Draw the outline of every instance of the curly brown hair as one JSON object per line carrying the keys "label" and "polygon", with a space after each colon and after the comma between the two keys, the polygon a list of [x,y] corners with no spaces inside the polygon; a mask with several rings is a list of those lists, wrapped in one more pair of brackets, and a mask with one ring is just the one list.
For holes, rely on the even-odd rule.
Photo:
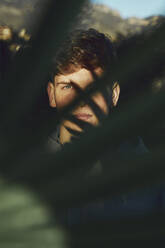
{"label": "curly brown hair", "polygon": [[65,74],[71,71],[73,67],[78,67],[85,68],[92,71],[98,67],[101,67],[105,72],[110,72],[112,64],[116,61],[116,54],[112,42],[108,36],[102,33],[101,33],[94,29],[90,29],[86,30],[77,30],[71,33],[69,37],[65,41],[62,45],[55,58],[53,65],[53,76],[59,74]]}

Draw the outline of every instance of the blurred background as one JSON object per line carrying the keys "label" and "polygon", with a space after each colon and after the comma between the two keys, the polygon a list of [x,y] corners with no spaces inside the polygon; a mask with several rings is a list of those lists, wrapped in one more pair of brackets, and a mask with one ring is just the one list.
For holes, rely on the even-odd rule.
{"label": "blurred background", "polygon": [[[140,47],[145,40],[149,40],[153,33],[159,26],[165,22],[165,0],[141,0],[137,1],[133,0],[86,0],[78,15],[71,28],[71,29],[84,28],[82,29],[94,28],[110,36],[116,46],[119,60],[123,57],[127,57],[124,54],[132,47],[130,46]],[[0,40],[5,42],[6,51],[3,47],[3,52],[5,56],[2,53],[3,61],[1,67],[3,72],[2,75],[7,72],[11,57],[16,54],[22,54],[26,49],[31,46],[31,41],[40,26],[40,24],[46,8],[46,0],[0,0]],[[141,95],[147,88],[152,94],[156,94],[165,89],[165,72],[162,61],[161,63],[161,69],[155,67],[149,70],[142,78],[138,77],[138,71],[136,77],[136,82],[130,82],[127,86],[123,86],[121,81],[121,95],[119,104],[123,104],[135,96]],[[32,118],[33,126],[35,122],[34,120],[41,110],[49,109],[46,90],[44,89],[34,111]],[[153,136],[149,135],[145,132],[146,142],[150,147],[150,143],[155,146],[164,132],[164,122],[161,122],[160,127],[151,133],[156,134],[153,142]],[[165,53],[164,46],[160,47],[155,47],[153,51],[154,61],[158,61],[160,56]],[[63,12],[66,11],[64,4],[62,9],[60,9],[62,18],[63,18]],[[136,64],[136,55],[131,63]],[[26,119],[27,126],[30,126],[29,122]],[[41,119],[45,118],[42,112]],[[38,121],[36,121],[36,126],[38,125]]]}
{"label": "blurred background", "polygon": [[[152,31],[156,30],[160,25],[165,22],[165,0],[156,0],[158,1],[150,0],[137,0],[139,1],[133,0],[105,0],[101,1],[97,0],[93,0],[89,1],[86,1],[81,10],[78,14],[77,21],[72,25],[72,29],[79,28],[95,28],[102,32],[106,33],[106,34],[110,35],[116,46],[119,58],[123,58],[129,63],[125,65],[129,67],[130,60],[127,60],[128,53],[133,51],[139,48],[139,50],[144,51],[144,58],[147,57],[141,70],[140,66],[137,71],[136,66],[138,52],[136,50],[132,57],[130,55],[131,60],[133,58],[132,64],[135,64],[136,74],[132,76],[131,71],[130,74],[131,74],[129,84],[124,88],[121,82],[121,105],[129,99],[131,103],[130,97],[134,98],[134,96],[141,95],[146,89],[150,91],[154,95],[160,92],[165,89],[165,75],[164,64],[165,64],[163,59],[165,58],[162,54],[165,54],[164,43],[159,47],[154,46],[155,43],[151,44],[154,49],[152,50],[153,54],[151,57],[153,63],[149,64],[147,55],[144,50],[146,44],[150,41],[150,36],[152,39]],[[36,138],[37,142],[35,143],[40,143],[40,136],[45,135],[46,137],[45,130],[45,125],[44,120],[48,120],[43,115],[42,119],[39,117],[38,119],[38,113],[41,108],[42,102],[44,106],[47,103],[42,99],[47,96],[42,96],[36,104],[35,100],[39,95],[37,89],[37,97],[32,97],[30,99],[31,94],[31,90],[30,86],[36,82],[40,85],[40,77],[44,81],[47,77],[39,74],[44,71],[47,64],[50,57],[46,56],[45,57],[45,61],[40,59],[40,55],[43,52],[41,48],[44,46],[45,55],[46,55],[47,55],[47,51],[49,47],[51,51],[51,45],[54,46],[53,42],[47,46],[45,45],[45,41],[49,41],[49,37],[46,36],[46,39],[43,39],[42,35],[37,39],[43,41],[39,50],[38,45],[39,44],[35,43],[35,48],[33,51],[37,50],[35,55],[37,59],[36,58],[35,68],[38,68],[38,62],[44,69],[37,72],[38,71],[33,69],[32,59],[27,60],[25,64],[28,68],[25,75],[29,75],[31,73],[37,73],[41,76],[36,75],[37,81],[33,75],[31,75],[32,80],[27,79],[30,85],[28,89],[29,94],[24,92],[27,96],[28,102],[32,98],[33,101],[29,108],[29,112],[25,111],[22,107],[22,115],[20,113],[19,119],[15,121],[15,116],[17,117],[16,113],[18,112],[16,108],[14,115],[11,110],[11,106],[14,101],[9,101],[8,112],[4,109],[6,119],[3,126],[9,125],[9,129],[7,129],[7,135],[8,139],[4,138],[4,141],[1,136],[1,152],[4,156],[3,152],[6,148],[6,157],[2,156],[3,160],[1,164],[2,166],[4,162],[4,170],[7,175],[15,174],[21,169],[18,166],[18,170],[15,169],[18,162],[15,158],[17,154],[20,160],[20,153],[22,159],[24,160],[22,157],[22,151],[20,147],[22,148],[22,144],[26,143],[26,136],[28,136],[27,130],[26,128],[28,127],[32,129],[31,126],[35,123],[35,128],[37,127],[38,131],[37,135],[33,130],[33,135],[36,134],[35,138]],[[12,60],[15,54],[21,55],[26,50],[25,48],[31,47],[31,41],[37,29],[40,25],[40,21],[44,13],[45,8],[46,0],[0,0],[0,40],[2,55],[1,53],[0,67],[2,75],[3,80],[8,72],[8,65],[15,60]],[[160,122],[156,114],[152,121],[153,123],[144,129],[144,133],[141,133],[142,137],[143,137],[146,145],[152,150],[162,142],[164,150],[165,130],[164,112],[160,108]],[[15,82],[19,81],[18,86],[22,85],[22,81],[23,81],[26,90],[26,77],[24,77],[24,71],[19,63],[18,71],[22,76],[24,80],[20,81],[21,77],[15,77]],[[33,108],[34,113],[32,113],[32,123],[27,121],[27,119],[23,120],[26,125],[22,132],[23,135],[21,135],[20,128],[22,125],[22,119],[23,113],[29,119],[31,108]],[[32,179],[30,173],[32,173],[29,168],[30,166],[25,163],[23,168],[23,172],[21,171],[25,177],[25,179],[29,172],[30,177],[26,180],[29,180],[30,184]],[[42,182],[42,186],[45,183],[39,178],[38,174],[38,167],[33,166],[37,171],[36,176],[34,172],[34,179],[36,180],[36,184],[32,185],[32,187],[36,186],[38,182],[37,179]],[[63,18],[63,13],[68,10],[66,9],[64,4],[63,7],[60,9],[61,19]],[[9,158],[9,151],[8,144],[10,144],[12,153],[15,159]],[[50,27],[45,24],[45,26],[40,27],[40,31],[45,34],[48,33],[43,30]],[[20,99],[19,101],[20,95],[18,90],[18,96],[12,99],[18,100],[18,107],[20,107]],[[64,28],[62,29],[60,25],[58,31],[57,28],[55,33],[62,31],[67,29]],[[11,166],[7,167],[5,163],[8,165],[12,165],[14,169],[14,174],[10,167]],[[18,150],[15,151],[15,139],[17,142]],[[2,93],[6,92],[7,98],[9,91],[5,90],[1,90]],[[49,30],[48,34],[52,34],[52,30],[54,30],[53,22],[53,28]],[[3,105],[6,99],[1,97],[2,105]],[[138,119],[137,127],[141,125],[140,120],[142,119]],[[47,233],[48,240],[50,240],[49,233],[49,229]],[[10,195],[6,197],[6,200],[11,199]],[[28,244],[27,243],[27,247],[36,247]],[[15,122],[14,125],[11,121],[12,117]],[[20,87],[18,87],[20,91],[25,89]],[[31,144],[29,141],[29,147],[31,152]],[[25,153],[26,160],[29,153]],[[44,225],[47,225],[46,221],[43,220]],[[43,243],[43,247],[50,247],[55,246],[45,246]],[[155,106],[155,114],[158,112]],[[21,137],[20,141],[17,141],[18,137]],[[162,59],[159,63],[160,54]],[[13,81],[9,81],[13,83],[8,86],[14,85]],[[23,106],[24,108],[26,105],[26,100]],[[41,130],[38,129],[42,124]],[[12,131],[11,125],[15,131]],[[32,161],[33,159],[33,150],[32,152]],[[21,191],[21,195],[26,193],[22,192]],[[54,39],[58,39],[57,35]],[[42,244],[38,244],[40,248]],[[49,55],[52,54],[49,50]],[[38,163],[42,162],[39,159]],[[3,222],[6,223],[6,218]],[[38,235],[40,240],[41,235]],[[36,105],[35,110],[34,107],[35,103]],[[155,119],[156,125],[153,121]],[[3,165],[1,169],[3,172]],[[10,206],[10,201],[8,202],[9,206]],[[14,212],[11,213],[15,216]],[[29,60],[32,63],[28,63]],[[21,166],[23,164],[21,160]],[[7,172],[6,168],[9,168]],[[43,178],[45,176],[43,172]],[[45,196],[47,193],[45,190]],[[25,210],[25,216],[26,214],[26,208]],[[5,217],[9,219],[7,215]],[[19,237],[20,235],[19,231],[18,233]],[[2,133],[4,133],[3,130],[2,128]],[[145,44],[143,48],[143,43]],[[146,60],[148,62],[145,64]],[[47,70],[49,69],[47,65]],[[40,134],[37,136],[38,132]],[[43,195],[43,191],[41,190],[41,191]],[[7,207],[5,205],[4,209]],[[14,228],[15,230],[15,226],[13,224]],[[24,247],[23,245],[19,247]],[[25,168],[28,168],[28,171]],[[21,202],[22,198],[20,197]],[[16,221],[13,221],[14,224]],[[12,244],[11,242],[12,247],[14,247]],[[43,65],[41,63],[43,61]],[[156,119],[158,120],[156,123]],[[5,144],[7,144],[5,148]],[[38,243],[38,239],[36,242]],[[16,91],[17,94],[17,88]],[[3,115],[2,118],[3,121]]]}
{"label": "blurred background", "polygon": [[[140,47],[143,42],[150,39],[149,37],[152,35],[152,31],[156,30],[161,24],[165,22],[165,0],[141,0],[137,1],[133,0],[87,0],[78,14],[76,21],[72,26],[72,29],[81,28],[87,29],[90,28],[94,28],[106,34],[110,35],[116,46],[119,59],[123,57],[126,52],[131,46],[136,45]],[[19,51],[19,54],[23,53],[25,47],[31,47],[30,42],[35,33],[40,25],[40,21],[43,16],[46,4],[46,0],[0,0],[0,40],[5,42],[6,51],[3,45],[3,62],[1,66],[2,75],[7,72],[8,66],[10,63],[10,58]],[[122,87],[121,81],[121,95],[120,100],[122,104],[132,97],[132,98],[140,92],[140,94],[146,89],[155,94],[165,89],[165,71],[161,62],[161,69],[157,69],[155,66],[142,78],[138,78],[138,73],[137,71],[136,80],[138,82],[130,83],[127,88]],[[48,107],[45,89],[43,95],[39,101],[37,108],[34,112],[35,117],[39,111],[44,106]],[[153,51],[154,61],[158,61],[161,54],[165,53],[164,46],[160,47],[155,47]],[[155,131],[157,142],[162,134],[162,127],[159,132]],[[60,9],[62,19],[63,17],[63,12],[66,11],[64,4],[62,9]],[[146,140],[149,145],[153,137],[152,137]],[[134,58],[134,62],[136,65],[136,58]],[[149,73],[154,71],[155,75]],[[164,129],[164,124],[162,124]]]}
{"label": "blurred background", "polygon": [[[81,25],[90,27],[94,27],[102,31],[110,34],[115,39],[117,32],[123,35],[127,35],[131,33],[141,32],[143,30],[149,27],[156,25],[157,23],[165,18],[165,0],[156,0],[158,1],[150,0],[145,1],[141,0],[137,1],[133,0],[93,0],[89,1],[88,0],[86,5],[82,11],[81,19]],[[46,1],[44,0],[0,0],[0,25],[7,25],[15,31],[20,32],[21,29],[26,29],[28,33],[31,33],[37,23],[40,16],[44,8]]]}

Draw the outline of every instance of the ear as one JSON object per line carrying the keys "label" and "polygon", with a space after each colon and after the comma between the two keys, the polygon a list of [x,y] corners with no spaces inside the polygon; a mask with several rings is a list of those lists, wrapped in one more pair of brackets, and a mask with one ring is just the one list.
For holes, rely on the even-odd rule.
{"label": "ear", "polygon": [[47,87],[47,91],[49,100],[49,105],[54,108],[55,106],[56,108],[55,94],[55,87],[53,83],[51,82],[49,82]]}
{"label": "ear", "polygon": [[112,89],[113,89],[112,98],[112,99],[113,106],[116,106],[119,98],[120,92],[120,87],[118,83],[116,82],[115,82]]}

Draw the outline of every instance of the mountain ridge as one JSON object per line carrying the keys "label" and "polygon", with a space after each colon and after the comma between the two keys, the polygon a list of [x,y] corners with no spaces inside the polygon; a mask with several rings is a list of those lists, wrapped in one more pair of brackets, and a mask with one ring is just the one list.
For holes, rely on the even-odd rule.
{"label": "mountain ridge", "polygon": [[[154,16],[148,17],[144,19],[133,17],[125,19],[121,16],[120,12],[105,5],[101,4],[93,4],[88,2],[84,7],[79,15],[76,27],[81,28],[95,28],[102,32],[109,34],[114,40],[118,34],[125,36],[143,31],[147,28],[152,27],[156,25],[160,22],[165,20],[165,16]],[[32,27],[31,20],[37,20],[37,13],[42,5],[42,1],[40,2],[37,0],[22,0],[20,5],[20,0],[1,0],[0,5],[0,25],[5,25],[9,26],[18,32],[22,28],[28,29],[28,27]]]}
{"label": "mountain ridge", "polygon": [[102,32],[107,33],[114,39],[115,39],[118,34],[125,36],[129,35],[130,34],[138,33],[144,31],[147,27],[147,29],[157,25],[160,22],[165,21],[165,17],[160,15],[161,16],[150,16],[146,18],[143,19],[135,17],[127,18],[123,18],[118,11],[114,9],[114,10],[107,6],[102,4],[92,4],[88,3],[84,8],[79,16],[79,25],[83,28],[95,28]]}

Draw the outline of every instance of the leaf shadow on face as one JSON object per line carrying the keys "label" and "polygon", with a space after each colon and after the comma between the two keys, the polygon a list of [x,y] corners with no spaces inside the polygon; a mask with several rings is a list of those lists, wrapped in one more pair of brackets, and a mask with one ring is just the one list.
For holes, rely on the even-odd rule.
{"label": "leaf shadow on face", "polygon": [[[77,94],[77,98],[79,98],[80,96],[81,100],[80,103],[77,105],[88,105],[91,109],[95,115],[98,120],[99,125],[100,124],[105,120],[107,116],[94,100],[92,98],[93,95],[99,91],[102,95],[103,96],[107,106],[108,109],[109,107],[109,101],[110,95],[107,89],[107,87],[105,87],[102,89],[97,90],[97,86],[102,82],[103,78],[101,79],[93,72],[91,72],[94,79],[94,83],[86,87],[85,90],[82,90],[78,85],[73,82],[71,82],[71,83]],[[66,129],[76,138],[76,137],[80,137],[82,133],[87,132],[94,126],[88,122],[78,119],[72,114],[66,114],[65,116],[65,120],[66,119],[77,125],[81,130],[81,131],[74,130],[71,128],[65,126]]]}

